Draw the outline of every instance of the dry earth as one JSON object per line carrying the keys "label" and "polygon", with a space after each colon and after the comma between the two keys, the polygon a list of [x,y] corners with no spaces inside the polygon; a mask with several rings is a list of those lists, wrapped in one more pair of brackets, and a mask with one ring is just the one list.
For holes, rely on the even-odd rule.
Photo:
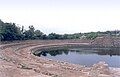
{"label": "dry earth", "polygon": [[38,57],[33,55],[33,50],[39,49],[40,48],[62,46],[74,45],[78,45],[82,46],[84,45],[88,46],[90,41],[86,41],[72,40],[56,40],[52,41],[50,40],[42,41],[38,40],[40,41],[27,41],[15,43],[5,44],[1,44],[0,47],[0,77],[120,77],[120,68],[112,68],[108,67],[108,65],[104,62],[100,62],[97,64],[95,64],[91,67],[87,67],[79,65],[71,64],[66,62],[54,61],[49,59]]}

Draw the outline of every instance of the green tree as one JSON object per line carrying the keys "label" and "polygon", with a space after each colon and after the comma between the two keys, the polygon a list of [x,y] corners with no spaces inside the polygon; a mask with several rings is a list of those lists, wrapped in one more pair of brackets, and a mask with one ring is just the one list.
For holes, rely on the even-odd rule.
{"label": "green tree", "polygon": [[35,39],[42,39],[43,37],[43,33],[39,30],[35,30],[34,35]]}
{"label": "green tree", "polygon": [[63,39],[63,36],[55,33],[51,33],[48,35],[48,39]]}
{"label": "green tree", "polygon": [[91,33],[86,34],[86,38],[89,39],[94,39],[99,35],[95,32],[91,32]]}
{"label": "green tree", "polygon": [[34,36],[35,29],[33,25],[31,25],[30,27],[29,25],[29,30],[27,30],[22,34],[24,34],[24,38],[27,39],[35,39]]}
{"label": "green tree", "polygon": [[2,31],[3,23],[0,19],[0,42],[3,38]]}
{"label": "green tree", "polygon": [[2,40],[6,41],[19,40],[20,39],[20,35],[21,33],[20,28],[15,25],[15,23],[3,23],[1,27],[0,34],[2,38]]}

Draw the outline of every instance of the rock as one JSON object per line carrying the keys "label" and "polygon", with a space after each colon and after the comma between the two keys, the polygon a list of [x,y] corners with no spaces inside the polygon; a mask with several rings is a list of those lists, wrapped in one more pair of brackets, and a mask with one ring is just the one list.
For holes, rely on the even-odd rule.
{"label": "rock", "polygon": [[99,74],[98,77],[111,77],[113,76],[103,74]]}
{"label": "rock", "polygon": [[95,71],[99,73],[100,74],[104,74],[109,75],[110,74],[110,70],[109,69],[108,64],[107,64],[104,62],[99,62],[99,63],[92,65],[94,66],[90,69],[93,71]]}

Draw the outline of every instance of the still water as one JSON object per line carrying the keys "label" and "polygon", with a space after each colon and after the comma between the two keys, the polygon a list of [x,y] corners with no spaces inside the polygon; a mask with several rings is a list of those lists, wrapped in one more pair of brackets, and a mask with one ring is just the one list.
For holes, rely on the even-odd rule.
{"label": "still water", "polygon": [[111,67],[120,67],[120,49],[118,48],[63,48],[61,49],[45,50],[44,50],[38,54],[37,55],[42,57],[46,57],[54,60],[65,61],[72,63],[77,64],[88,66],[92,66],[94,64],[99,62],[100,61],[104,61]]}

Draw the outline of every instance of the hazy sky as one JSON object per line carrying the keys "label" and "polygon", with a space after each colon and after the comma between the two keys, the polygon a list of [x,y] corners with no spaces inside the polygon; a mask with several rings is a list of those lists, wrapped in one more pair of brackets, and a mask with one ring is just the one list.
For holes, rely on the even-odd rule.
{"label": "hazy sky", "polygon": [[14,22],[21,25],[24,25],[26,29],[29,25],[34,25],[35,28],[40,30],[47,34],[53,32],[62,34],[65,33],[72,33],[85,32],[96,31],[115,30],[120,30],[120,0],[0,0],[0,19],[6,22]]}

